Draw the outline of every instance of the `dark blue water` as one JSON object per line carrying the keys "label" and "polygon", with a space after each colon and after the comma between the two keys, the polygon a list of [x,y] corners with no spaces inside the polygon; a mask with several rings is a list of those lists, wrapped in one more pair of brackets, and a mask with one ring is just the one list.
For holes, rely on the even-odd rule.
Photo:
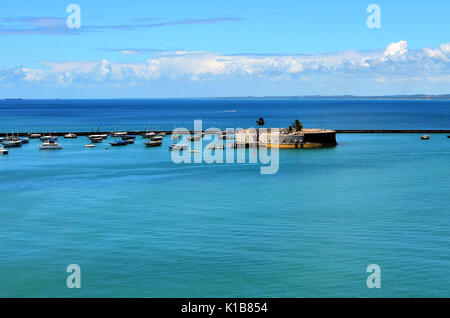
{"label": "dark blue water", "polygon": [[305,127],[312,127],[336,129],[450,129],[450,101],[387,100],[383,101],[357,100],[336,100],[332,101],[302,100],[198,99],[147,99],[145,100],[44,100],[0,101],[0,132],[15,131],[87,131],[99,129],[104,131],[115,130],[145,130],[149,125],[151,129],[171,130],[177,127],[192,128],[194,119],[202,119],[204,127],[230,128],[255,126],[256,119],[263,116],[268,127],[288,127],[293,120],[298,119],[304,123]]}

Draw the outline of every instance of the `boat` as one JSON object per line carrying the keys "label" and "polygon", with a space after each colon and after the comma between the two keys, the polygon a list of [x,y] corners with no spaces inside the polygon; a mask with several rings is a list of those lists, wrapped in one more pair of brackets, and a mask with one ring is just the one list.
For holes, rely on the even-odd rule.
{"label": "boat", "polygon": [[96,138],[90,138],[91,143],[99,143],[103,142],[103,138],[98,138],[98,137]]}
{"label": "boat", "polygon": [[176,134],[172,134],[171,137],[172,140],[179,140],[180,139],[180,135]]}
{"label": "boat", "polygon": [[129,135],[125,135],[121,136],[122,140],[129,140],[137,138],[135,137],[137,136]]}
{"label": "boat", "polygon": [[423,140],[427,140],[431,138],[430,137],[429,135],[425,135],[420,137],[422,141]]}
{"label": "boat", "polygon": [[41,136],[41,134],[33,133],[32,133],[28,135],[30,139],[39,139]]}
{"label": "boat", "polygon": [[201,151],[194,149],[192,150],[188,151],[191,153],[198,153]]}
{"label": "boat", "polygon": [[24,138],[20,138],[18,139],[22,141],[22,144],[26,144],[29,143],[29,138],[23,137]]}
{"label": "boat", "polygon": [[0,143],[5,147],[9,148],[14,147],[18,147],[22,146],[22,142],[21,140],[14,139],[10,140],[5,140]]}
{"label": "boat", "polygon": [[188,136],[187,139],[189,141],[200,141],[201,137],[201,135],[195,135],[193,136]]}
{"label": "boat", "polygon": [[39,149],[44,150],[55,150],[62,149],[62,146],[53,139],[51,139],[44,141],[39,147]]}
{"label": "boat", "polygon": [[124,146],[128,145],[128,142],[124,140],[120,140],[120,141],[111,142],[110,145],[113,146]]}
{"label": "boat", "polygon": [[0,147],[0,154],[2,155],[4,155],[8,154],[8,150],[2,147]]}
{"label": "boat", "polygon": [[65,138],[70,138],[72,139],[77,138],[77,135],[73,133],[67,133],[69,134],[65,134],[64,137]]}
{"label": "boat", "polygon": [[40,139],[42,141],[54,140],[55,142],[58,138],[58,136],[53,136],[47,135],[45,136],[41,136]]}
{"label": "boat", "polygon": [[122,139],[124,141],[128,144],[134,144],[134,139],[124,139],[126,140]]}
{"label": "boat", "polygon": [[96,139],[98,138],[105,139],[109,136],[106,134],[97,134],[95,135],[89,135],[88,138],[91,139],[95,138]]}
{"label": "boat", "polygon": [[173,144],[169,146],[169,150],[175,151],[178,150],[187,150],[188,148],[188,146],[187,145],[179,144]]}
{"label": "boat", "polygon": [[161,136],[156,136],[149,139],[152,141],[162,141],[163,139],[163,137]]}
{"label": "boat", "polygon": [[150,141],[143,143],[147,146],[145,147],[155,147],[160,146],[162,145],[162,141],[158,141],[148,140]]}
{"label": "boat", "polygon": [[96,146],[95,145],[91,143],[92,144],[87,144],[86,143],[85,148],[95,148]]}
{"label": "boat", "polygon": [[149,132],[145,133],[141,136],[144,138],[150,138],[155,136],[156,134],[153,132]]}
{"label": "boat", "polygon": [[120,137],[125,136],[129,133],[125,132],[113,132],[112,135],[114,137]]}

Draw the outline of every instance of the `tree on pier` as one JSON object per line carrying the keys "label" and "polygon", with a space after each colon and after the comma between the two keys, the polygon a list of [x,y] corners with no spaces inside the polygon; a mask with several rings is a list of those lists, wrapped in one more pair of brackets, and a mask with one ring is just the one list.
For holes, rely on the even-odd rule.
{"label": "tree on pier", "polygon": [[265,123],[263,118],[261,117],[256,121],[257,127],[258,125],[257,134],[257,143],[259,146],[259,137],[260,131],[259,133],[260,127],[264,126]]}
{"label": "tree on pier", "polygon": [[258,127],[259,129],[259,127],[263,127],[265,123],[263,118],[261,116],[256,122],[256,123]]}
{"label": "tree on pier", "polygon": [[301,123],[298,119],[294,121],[293,125],[292,125],[294,130],[297,132],[301,131],[303,128],[303,126],[302,121]]}

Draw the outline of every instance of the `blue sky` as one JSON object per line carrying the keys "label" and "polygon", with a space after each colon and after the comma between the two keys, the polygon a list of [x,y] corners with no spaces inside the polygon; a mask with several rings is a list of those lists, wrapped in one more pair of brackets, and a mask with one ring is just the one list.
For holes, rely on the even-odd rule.
{"label": "blue sky", "polygon": [[[141,1],[57,0],[25,1],[1,1],[0,8],[0,97],[54,98],[165,97],[242,96],[334,94],[374,95],[428,93],[450,93],[450,20],[448,16],[450,5],[448,0],[383,1],[379,0],[369,1],[344,0],[340,1],[233,1]],[[72,2],[81,7],[81,29],[70,29],[66,27],[67,7]],[[381,29],[371,29],[366,26],[367,6],[374,3],[381,7]]]}

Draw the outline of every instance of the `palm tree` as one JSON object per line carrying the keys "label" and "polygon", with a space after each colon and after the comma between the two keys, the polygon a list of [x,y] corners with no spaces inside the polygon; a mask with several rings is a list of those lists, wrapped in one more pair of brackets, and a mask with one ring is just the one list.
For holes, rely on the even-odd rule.
{"label": "palm tree", "polygon": [[263,117],[261,117],[256,121],[257,127],[258,125],[257,138],[257,143],[259,146],[259,131],[260,127],[264,126],[265,122],[264,124],[264,120]]}
{"label": "palm tree", "polygon": [[303,129],[303,125],[302,122],[298,121],[300,120],[295,120],[293,124],[293,126],[296,132],[298,132],[302,130]]}
{"label": "palm tree", "polygon": [[257,126],[260,127],[264,126],[265,123],[263,118],[261,116],[256,122]]}

